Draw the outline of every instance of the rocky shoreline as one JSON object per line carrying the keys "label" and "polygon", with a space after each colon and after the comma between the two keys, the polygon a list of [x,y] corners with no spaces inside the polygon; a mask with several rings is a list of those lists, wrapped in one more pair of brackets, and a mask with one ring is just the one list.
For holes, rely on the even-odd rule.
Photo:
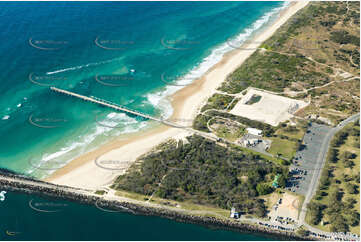
{"label": "rocky shoreline", "polygon": [[137,215],[156,216],[174,220],[180,222],[193,223],[212,228],[231,230],[246,233],[258,233],[263,235],[267,235],[280,240],[312,240],[312,238],[299,236],[293,232],[286,232],[269,229],[249,224],[242,224],[238,222],[226,219],[222,219],[211,217],[193,215],[187,214],[169,209],[144,206],[138,204],[126,202],[105,200],[98,195],[90,193],[80,189],[57,185],[41,181],[39,181],[14,174],[6,173],[0,171],[0,189],[16,192],[18,192],[63,199],[80,203],[94,205],[101,208],[127,212],[130,212]]}

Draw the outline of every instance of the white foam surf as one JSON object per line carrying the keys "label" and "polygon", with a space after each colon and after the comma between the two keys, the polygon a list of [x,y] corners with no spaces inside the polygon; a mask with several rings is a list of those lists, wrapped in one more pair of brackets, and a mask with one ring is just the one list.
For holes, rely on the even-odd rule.
{"label": "white foam surf", "polygon": [[121,57],[117,58],[116,58],[108,60],[98,62],[90,63],[82,65],[66,68],[53,71],[46,72],[47,75],[57,74],[58,73],[70,71],[76,70],[88,67],[101,65],[104,64],[110,63],[116,61],[118,61],[122,59]]}
{"label": "white foam surf", "polygon": [[[47,162],[51,160],[63,160],[65,164],[76,157],[88,150],[89,146],[94,142],[98,136],[111,133],[111,136],[116,136],[122,134],[138,132],[139,130],[147,128],[150,122],[140,122],[123,113],[118,113],[112,112],[104,119],[97,123],[92,132],[85,135],[79,141],[70,143],[56,152],[43,155],[41,163]],[[189,84],[203,75],[212,67],[221,61],[222,57],[228,52],[235,48],[226,43],[217,46],[211,51],[210,55],[205,58],[185,75],[182,77],[176,80],[177,86],[171,85],[167,85],[162,89],[145,95],[146,99],[145,102],[155,107],[160,111],[162,118],[169,118],[173,112],[172,106],[167,97],[173,94],[177,91],[184,87],[180,85],[183,85]],[[234,39],[240,43],[244,42],[256,32],[268,23],[272,17],[288,6],[289,2],[285,2],[281,7],[275,8],[269,12],[265,13],[262,17],[255,21],[250,27],[243,30],[242,33],[238,34]],[[48,75],[54,74],[67,71],[79,69],[90,66],[108,63],[116,59],[95,63],[89,63],[85,65],[78,66],[47,72]],[[47,175],[51,174],[54,171],[49,171]],[[30,172],[34,172],[33,168]]]}
{"label": "white foam surf", "polygon": [[[146,102],[152,105],[161,111],[161,116],[164,118],[168,118],[172,115],[173,111],[171,104],[168,100],[167,97],[173,94],[177,91],[181,89],[185,86],[191,83],[195,80],[203,76],[208,70],[221,61],[224,55],[231,51],[235,48],[226,42],[215,47],[211,52],[211,54],[206,57],[197,65],[186,74],[182,77],[175,80],[175,85],[169,85],[165,86],[162,90],[151,93],[145,95],[147,101]],[[236,41],[240,45],[248,39],[254,34],[268,24],[272,18],[276,16],[284,9],[288,6],[290,2],[284,2],[282,6],[275,8],[268,12],[258,19],[249,27],[243,30],[242,32],[229,41]]]}
{"label": "white foam surf", "polygon": [[[115,137],[121,134],[137,132],[147,126],[147,121],[139,122],[134,118],[130,117],[124,113],[111,112],[102,120],[98,120],[93,128],[91,132],[79,137],[78,141],[69,141],[66,145],[55,152],[44,153],[38,162],[33,161],[35,167],[31,167],[27,171],[28,174],[33,174],[37,172],[35,175],[40,178],[48,176],[58,168],[72,160],[85,152],[89,151],[93,148],[98,146],[101,143],[105,141],[104,137],[99,140],[100,136],[105,135]],[[50,169],[41,169],[37,170],[36,166],[41,168],[46,167]],[[54,165],[54,169],[50,166]]]}

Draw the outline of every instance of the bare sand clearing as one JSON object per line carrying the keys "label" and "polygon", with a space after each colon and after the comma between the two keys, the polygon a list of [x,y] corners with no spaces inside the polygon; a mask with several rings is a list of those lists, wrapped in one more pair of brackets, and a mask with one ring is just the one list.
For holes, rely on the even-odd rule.
{"label": "bare sand clearing", "polygon": [[274,220],[277,216],[285,218],[291,218],[295,221],[299,220],[298,219],[298,213],[299,213],[298,209],[300,205],[300,199],[295,195],[289,193],[285,193],[279,198],[282,198],[282,202],[275,211],[274,206],[279,203],[278,202],[278,198],[271,204],[272,208],[269,214],[269,216]]}
{"label": "bare sand clearing", "polygon": [[297,196],[286,193],[285,193],[282,198],[282,202],[279,206],[277,215],[285,218],[287,217],[291,218],[296,221],[297,219],[298,221],[298,212],[299,200]]}
{"label": "bare sand clearing", "polygon": [[[126,138],[123,136],[91,152],[85,154],[72,161],[64,167],[58,170],[45,180],[55,183],[77,187],[93,189],[98,189],[111,183],[117,175],[123,174],[127,167],[129,167],[136,158],[149,151],[155,146],[172,137],[176,138],[186,136],[188,132],[181,129],[166,127],[164,124],[150,130],[136,134]],[[196,115],[200,107],[215,91],[218,86],[225,80],[226,76],[232,72],[246,60],[256,49],[262,42],[271,37],[273,33],[293,15],[300,9],[307,5],[308,1],[298,1],[291,3],[289,7],[283,11],[275,22],[261,33],[254,37],[253,41],[249,41],[246,48],[238,49],[226,54],[220,62],[209,70],[203,77],[169,97],[172,103],[174,110],[171,119],[193,119]],[[125,169],[109,170],[100,167],[95,164],[96,159],[116,161]]]}
{"label": "bare sand clearing", "polygon": [[[276,126],[281,122],[283,122],[291,118],[296,111],[308,105],[306,102],[277,95],[267,92],[250,88],[249,88],[246,95],[240,100],[230,112],[232,114],[248,118],[253,120],[257,120],[271,125]],[[255,95],[262,98],[258,102],[251,104],[247,104]]]}

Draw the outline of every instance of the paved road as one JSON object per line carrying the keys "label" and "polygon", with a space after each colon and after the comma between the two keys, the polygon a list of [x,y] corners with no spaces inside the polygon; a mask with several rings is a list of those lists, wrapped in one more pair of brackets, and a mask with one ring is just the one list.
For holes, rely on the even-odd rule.
{"label": "paved road", "polygon": [[[11,177],[0,175],[0,181],[5,180],[19,185],[24,184],[43,187],[48,188],[53,188],[77,193],[81,193],[85,195],[90,195],[100,197],[109,201],[113,200],[130,202],[137,203],[141,202],[131,199],[117,196],[108,194],[110,195],[101,196],[94,194],[94,191],[87,190],[55,185],[36,181],[31,181],[26,179],[22,179],[17,177]],[[316,191],[318,182],[320,175],[322,169],[320,169],[319,169],[313,174],[309,189],[305,197],[305,200],[301,211],[299,223],[292,228],[292,226],[287,226],[287,228],[292,230],[297,228],[302,225],[312,232],[317,233],[328,236],[332,238],[343,238],[349,240],[360,239],[347,235],[343,236],[318,230],[305,223],[304,219],[305,219],[307,205]],[[330,129],[327,133],[325,138],[320,147],[321,152],[317,158],[317,163],[322,164],[322,168],[325,164],[325,160],[329,145],[333,136],[347,124],[356,121],[360,116],[359,112],[358,114],[352,116],[342,122],[334,128]],[[191,129],[187,129],[188,131],[192,131],[206,138],[209,138],[216,141],[218,139],[209,134]],[[249,219],[249,222],[259,223],[262,220]],[[161,205],[155,204],[150,204],[148,205],[158,207]],[[183,209],[172,208],[179,211]],[[268,221],[263,221],[263,223],[271,223]],[[272,224],[272,225],[276,226],[276,224]],[[273,227],[276,229],[278,227]]]}
{"label": "paved road", "polygon": [[[295,165],[290,165],[290,170],[293,170],[293,182],[291,179],[287,184],[287,188],[294,192],[305,196],[309,190],[310,184],[312,180],[314,173],[321,169],[322,165],[322,160],[315,160],[315,158],[319,156],[321,152],[320,148],[326,139],[326,135],[332,128],[332,127],[315,123],[313,123],[307,130],[306,134],[304,135],[303,142],[306,147],[301,150],[297,151],[295,157],[294,161]],[[300,170],[298,173],[296,169]]]}
{"label": "paved road", "polygon": [[305,218],[308,204],[314,195],[316,191],[318,186],[318,182],[321,174],[321,172],[325,164],[326,157],[329,147],[331,141],[335,134],[339,131],[346,125],[351,122],[353,122],[360,118],[360,113],[358,113],[348,118],[340,123],[335,127],[331,129],[325,134],[325,138],[320,147],[320,151],[321,151],[318,156],[316,162],[317,164],[321,164],[320,169],[316,169],[311,179],[309,189],[305,196],[305,198],[301,211],[299,219],[299,224],[301,225],[306,224],[305,222]]}
{"label": "paved road", "polygon": [[[360,115],[359,113],[350,117],[343,121],[335,127],[331,128],[321,125],[313,124],[310,135],[306,137],[306,142],[310,145],[306,149],[305,157],[310,154],[310,162],[315,165],[307,171],[311,174],[307,181],[308,188],[305,192],[305,199],[301,211],[299,220],[297,225],[282,225],[277,222],[264,221],[253,218],[248,219],[244,218],[239,219],[239,221],[246,221],[259,224],[261,223],[270,225],[272,229],[279,229],[279,226],[293,231],[297,230],[300,226],[304,226],[312,233],[311,236],[321,239],[348,240],[359,240],[359,238],[349,234],[335,233],[331,233],[319,230],[309,225],[304,221],[307,209],[307,205],[316,192],[321,172],[324,166],[330,143],[334,135],[346,125],[359,119]],[[213,140],[215,139],[207,133],[190,129],[188,131],[192,131],[206,138],[210,138]],[[313,158],[317,157],[316,163]],[[315,132],[315,136],[311,134]]]}
{"label": "paved road", "polygon": [[[342,241],[340,240],[349,241],[353,241],[360,240],[358,236],[350,233],[332,233],[319,230],[307,224],[303,224],[304,228],[310,231],[310,235],[309,236],[319,240],[335,240]],[[265,227],[269,229],[284,231],[289,231],[295,232],[299,229],[300,225],[294,224],[281,224],[280,222],[274,221],[269,221],[263,220],[256,218],[248,218],[242,217],[237,220],[240,222],[245,222],[257,224],[261,226]]]}

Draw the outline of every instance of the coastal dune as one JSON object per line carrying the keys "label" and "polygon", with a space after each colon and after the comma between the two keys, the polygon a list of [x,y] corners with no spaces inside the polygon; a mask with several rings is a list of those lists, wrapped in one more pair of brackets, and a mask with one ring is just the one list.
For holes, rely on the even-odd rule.
{"label": "coastal dune", "polygon": [[[151,129],[131,135],[123,136],[75,159],[62,168],[57,171],[44,180],[57,184],[90,189],[100,189],[111,184],[114,179],[125,172],[138,157],[150,151],[157,145],[171,138],[182,138],[192,133],[183,129],[170,127],[160,124]],[[260,44],[272,36],[275,31],[289,19],[293,15],[308,4],[308,1],[298,1],[296,2],[291,2],[288,7],[281,12],[278,18],[272,25],[268,26],[261,32],[254,36],[252,40],[248,41],[245,48],[234,50],[225,54],[220,62],[214,66],[204,75],[199,79],[169,97],[174,110],[171,120],[193,120],[197,114],[199,109],[216,90],[229,74],[241,65],[257,48]]]}

